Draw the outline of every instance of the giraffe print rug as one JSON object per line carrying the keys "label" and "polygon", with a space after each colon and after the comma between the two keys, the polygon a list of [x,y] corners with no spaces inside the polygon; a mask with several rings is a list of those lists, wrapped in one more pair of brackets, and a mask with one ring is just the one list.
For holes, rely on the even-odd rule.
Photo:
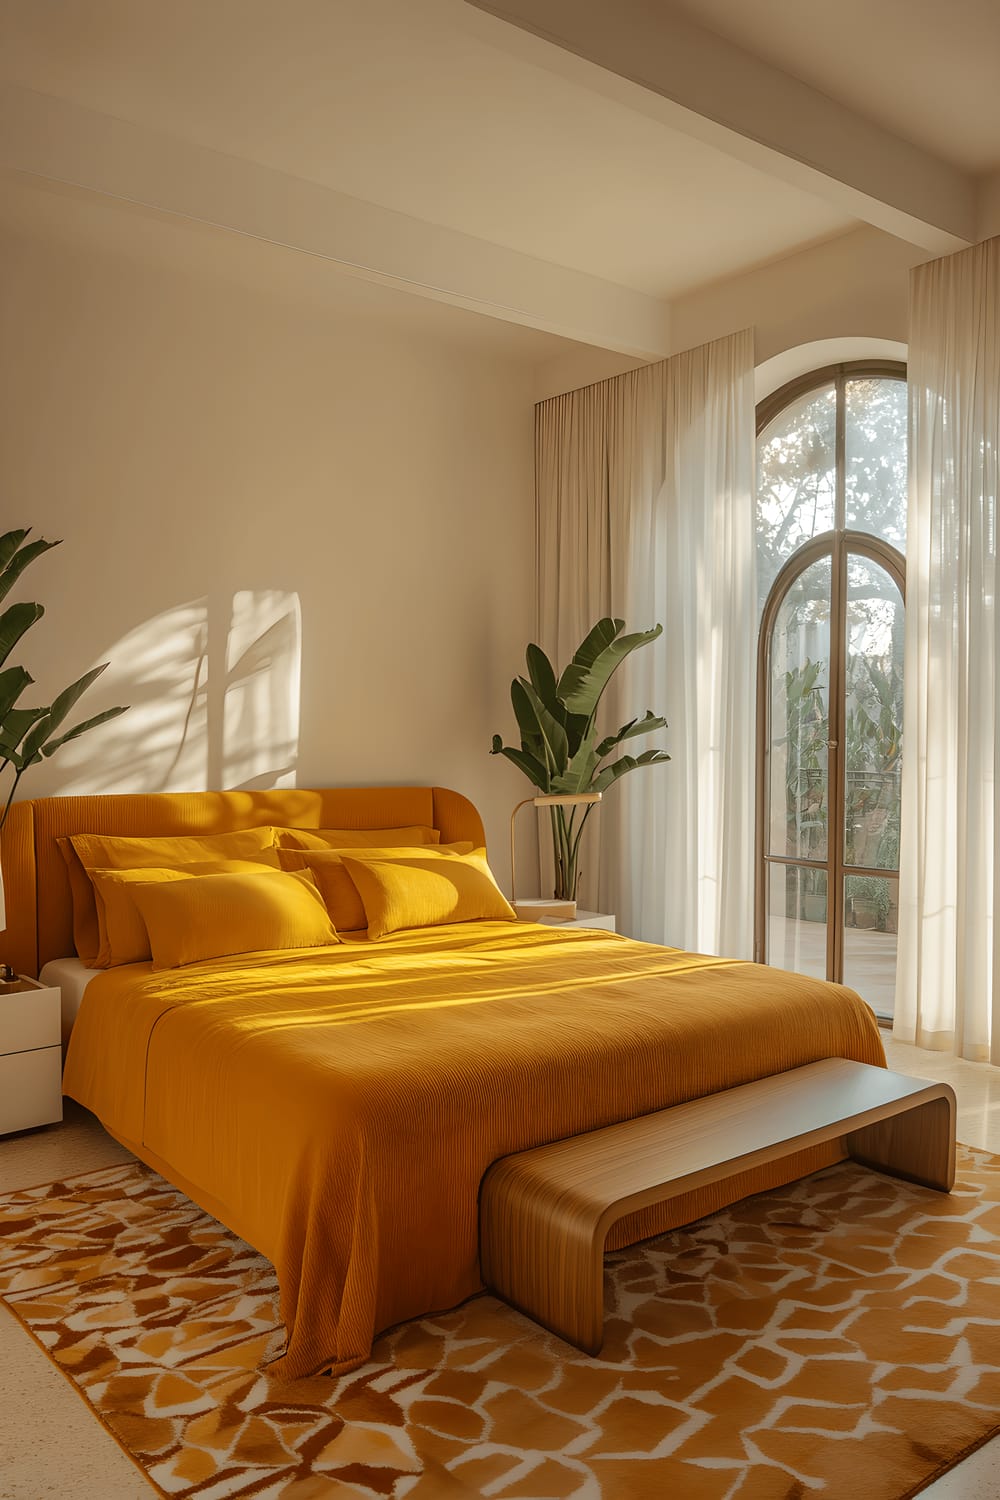
{"label": "giraffe print rug", "polygon": [[279,1383],[267,1374],[283,1340],[272,1266],[139,1163],[101,1170],[0,1198],[0,1295],[158,1490],[168,1497],[364,1500],[550,1500],[902,1500],[1000,1430],[1000,1157],[960,1146],[956,1190],[948,1197],[844,1163],[607,1258],[605,1344],[599,1359],[580,1354],[488,1294],[381,1335],[366,1366],[346,1376]]}

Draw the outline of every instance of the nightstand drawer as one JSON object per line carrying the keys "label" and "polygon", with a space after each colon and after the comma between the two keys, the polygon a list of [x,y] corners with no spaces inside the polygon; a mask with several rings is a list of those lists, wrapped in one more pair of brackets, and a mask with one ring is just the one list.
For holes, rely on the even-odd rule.
{"label": "nightstand drawer", "polygon": [[41,987],[13,993],[0,994],[0,1055],[22,1052],[59,1044],[61,1037],[60,991],[53,987]]}
{"label": "nightstand drawer", "polygon": [[59,1121],[62,1117],[62,1095],[61,1091],[62,1059],[61,1045],[57,1045],[0,1057],[0,1135]]}

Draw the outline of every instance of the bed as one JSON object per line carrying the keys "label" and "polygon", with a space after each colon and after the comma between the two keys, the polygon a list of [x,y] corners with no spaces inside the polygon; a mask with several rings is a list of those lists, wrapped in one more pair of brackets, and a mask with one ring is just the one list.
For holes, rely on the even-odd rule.
{"label": "bed", "polygon": [[[608,934],[501,921],[471,921],[399,932],[376,943],[355,935],[335,947],[269,951],[160,970],[139,962],[103,971],[87,984],[69,1043],[64,1085],[116,1138],[275,1263],[288,1342],[274,1373],[287,1378],[353,1369],[365,1361],[377,1332],[403,1320],[451,1307],[480,1290],[476,1209],[480,1182],[490,1163],[502,1156],[832,1056],[885,1066],[874,1014],[851,990],[755,965],[683,953]],[[372,828],[427,822],[447,840],[483,841],[476,808],[453,791],[423,787],[48,799],[15,805],[3,842],[10,960],[26,973],[73,951],[69,888],[56,838],[80,831],[161,834],[258,826]],[[622,1221],[614,1243],[627,1244],[843,1157],[836,1142]]]}

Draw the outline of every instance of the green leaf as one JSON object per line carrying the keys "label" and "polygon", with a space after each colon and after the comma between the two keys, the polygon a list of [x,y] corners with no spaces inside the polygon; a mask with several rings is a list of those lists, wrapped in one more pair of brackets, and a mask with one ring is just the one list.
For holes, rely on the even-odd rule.
{"label": "green leaf", "polygon": [[0,570],[0,602],[4,598],[27,566],[36,558],[59,544],[59,542],[52,542],[41,539],[17,551],[14,555]]}
{"label": "green leaf", "polygon": [[593,782],[593,789],[603,791],[626,774],[642,766],[663,763],[671,759],[670,755],[660,750],[649,750],[636,757],[627,755],[603,769]]}
{"label": "green leaf", "polygon": [[625,621],[605,616],[594,626],[575,653],[572,661],[584,666],[591,666],[617,637],[625,627]]}
{"label": "green leaf", "polygon": [[556,677],[549,659],[539,647],[532,643],[527,647],[526,656],[529,672],[530,683],[548,710],[563,725],[567,734],[569,759],[573,758],[581,748],[589,729],[588,716],[571,713],[558,696]]}
{"label": "green leaf", "polygon": [[59,694],[53,702],[49,711],[50,727],[55,728],[62,723],[81,696],[106,669],[109,663],[104,663],[86,673]]}
{"label": "green leaf", "polygon": [[[53,734],[85,691],[109,664],[105,663],[88,672],[60,693],[42,718],[38,721],[25,738],[22,748],[22,754],[28,764],[37,763],[45,752],[44,748]],[[64,737],[58,743],[64,742]]]}
{"label": "green leaf", "polygon": [[552,791],[557,792],[577,793],[590,790],[600,758],[591,736],[570,759],[564,772],[552,778]]}
{"label": "green leaf", "polygon": [[29,534],[29,528],[10,531],[0,536],[0,571],[4,570]]}
{"label": "green leaf", "polygon": [[6,719],[24,688],[32,683],[33,679],[25,669],[20,667],[13,667],[0,671],[0,734],[6,724]]}
{"label": "green leaf", "polygon": [[[583,714],[593,720],[600,699],[613,673],[631,652],[654,640],[662,634],[662,626],[658,624],[651,630],[623,636],[618,635],[624,622],[607,619],[592,631],[563,673],[558,685],[558,694],[571,712]],[[607,643],[594,656],[594,647],[599,638]]]}
{"label": "green leaf", "polygon": [[51,711],[47,709],[25,737],[21,749],[21,755],[25,764],[37,763],[41,758],[41,748],[49,734],[51,727]]}
{"label": "green leaf", "polygon": [[55,740],[47,740],[42,749],[41,754],[47,758],[54,754],[61,746],[75,739],[92,729],[119,716],[127,711],[128,706],[119,706],[102,711],[86,720],[79,722],[75,726]]}
{"label": "green leaf", "polygon": [[529,643],[526,649],[526,659],[530,681],[540,699],[552,711],[557,701],[557,692],[555,672],[547,655],[535,643]]}
{"label": "green leaf", "polygon": [[0,727],[0,753],[8,754],[17,749],[25,735],[40,718],[48,714],[48,707],[13,709],[4,715]]}
{"label": "green leaf", "polygon": [[537,788],[543,792],[550,792],[550,779],[547,767],[526,752],[500,743],[500,735],[495,735],[491,754],[502,754],[520,769]]}
{"label": "green leaf", "polygon": [[523,679],[518,679],[533,712],[537,727],[537,731],[541,738],[545,762],[550,771],[557,774],[564,772],[569,760],[569,745],[565,728],[545,706],[532,686],[524,683]]}
{"label": "green leaf", "polygon": [[0,616],[0,667],[5,662],[10,653],[21,638],[44,614],[44,608],[38,603],[20,603],[9,607]]}
{"label": "green leaf", "polygon": [[602,759],[619,744],[626,739],[641,736],[659,729],[668,727],[665,719],[654,714],[648,709],[642,718],[630,721],[619,730],[616,735],[607,737],[597,748],[598,759]]}
{"label": "green leaf", "polygon": [[528,753],[543,759],[545,752],[544,743],[534,706],[530,697],[531,685],[521,678],[512,680],[510,693],[512,705],[521,735],[522,746]]}

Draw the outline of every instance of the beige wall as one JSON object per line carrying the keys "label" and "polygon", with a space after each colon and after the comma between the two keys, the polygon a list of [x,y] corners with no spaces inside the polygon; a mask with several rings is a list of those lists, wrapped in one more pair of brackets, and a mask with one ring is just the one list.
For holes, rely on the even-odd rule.
{"label": "beige wall", "polygon": [[[881,340],[904,346],[907,340],[909,268],[931,258],[928,252],[872,228],[863,227],[745,273],[712,284],[672,301],[669,307],[670,340],[674,353],[689,349],[749,326],[753,327],[758,365],[798,346],[834,339]],[[535,382],[538,400],[619,373],[640,363],[625,356],[578,347],[542,364]]]}
{"label": "beige wall", "polygon": [[693,347],[747,325],[755,328],[756,356],[759,363],[800,344],[838,337],[867,337],[903,342],[907,340],[909,269],[931,258],[928,252],[867,226],[691,294],[671,305],[671,338],[677,350]]}
{"label": "beige wall", "polygon": [[471,795],[484,812],[499,874],[505,870],[505,818],[523,783],[513,768],[487,754],[492,731],[510,731],[507,691],[533,623],[532,360],[470,336],[469,313],[397,315],[368,288],[347,279],[327,305],[244,258],[276,252],[201,232],[205,253],[146,219],[136,226],[121,207],[46,203],[44,214],[7,214],[0,228],[0,301],[3,346],[0,424],[5,528],[25,523],[65,544],[32,566],[19,593],[43,601],[48,612],[15,654],[35,674],[40,702],[99,660],[113,665],[85,701],[88,712],[124,700],[132,711],[32,771],[23,792],[158,790],[296,779],[300,785],[438,781]]}

